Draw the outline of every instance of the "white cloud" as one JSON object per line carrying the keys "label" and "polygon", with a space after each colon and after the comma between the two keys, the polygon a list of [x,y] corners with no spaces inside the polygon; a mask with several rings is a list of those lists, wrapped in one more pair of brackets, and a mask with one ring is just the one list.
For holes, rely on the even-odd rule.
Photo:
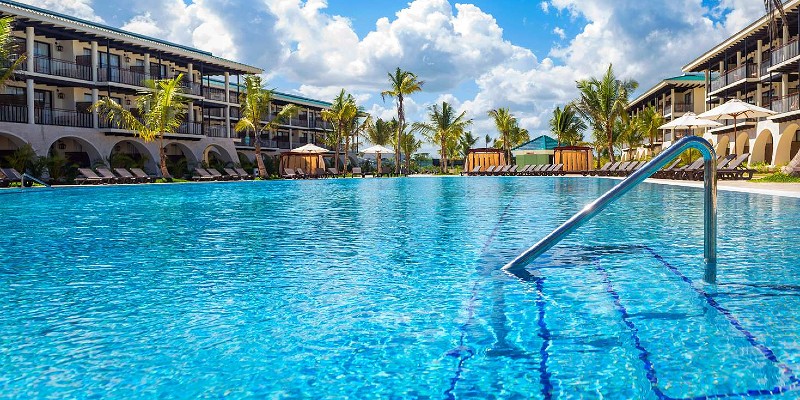
{"label": "white cloud", "polygon": [[559,27],[555,27],[552,32],[558,36],[562,40],[566,38],[566,35],[564,29]]}
{"label": "white cloud", "polygon": [[104,22],[102,18],[98,16],[92,6],[91,7],[92,0],[16,0],[22,3],[68,15],[95,22]]}
{"label": "white cloud", "polygon": [[549,8],[550,6],[548,2],[547,1],[543,1],[540,3],[540,7],[545,14],[549,13]]}

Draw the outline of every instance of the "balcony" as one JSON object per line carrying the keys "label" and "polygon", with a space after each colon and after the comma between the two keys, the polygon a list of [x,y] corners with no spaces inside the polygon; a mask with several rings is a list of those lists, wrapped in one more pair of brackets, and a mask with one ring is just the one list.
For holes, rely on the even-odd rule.
{"label": "balcony", "polygon": [[799,99],[800,101],[800,93],[795,93],[786,96],[777,98],[773,98],[771,105],[772,110],[778,113],[783,113],[800,110]]}
{"label": "balcony", "polygon": [[100,67],[98,70],[98,82],[106,82],[123,84],[133,86],[139,86],[143,88],[146,75],[140,72],[133,70],[115,67]]}
{"label": "balcony", "polygon": [[222,102],[226,102],[226,94],[225,90],[215,88],[203,87],[202,92],[203,97],[209,100]]}
{"label": "balcony", "polygon": [[22,105],[4,104],[0,104],[0,122],[24,123],[28,123],[27,106]]}
{"label": "balcony", "polygon": [[217,125],[205,124],[204,126],[205,136],[212,137],[220,138],[224,138],[228,136],[226,127],[223,125]]}
{"label": "balcony", "polygon": [[36,124],[61,126],[91,128],[93,126],[91,113],[68,110],[36,107],[34,111],[35,121]]}
{"label": "balcony", "polygon": [[181,86],[187,94],[200,97],[201,95],[201,85],[195,82],[187,82],[185,81],[181,83]]}
{"label": "balcony", "polygon": [[332,126],[329,122],[321,120],[318,120],[313,123],[313,127],[317,129],[329,130],[333,130]]}
{"label": "balcony", "polygon": [[683,113],[690,112],[694,110],[694,107],[693,103],[675,103],[673,107],[673,112],[676,113]]}
{"label": "balcony", "polygon": [[181,134],[198,135],[203,135],[202,124],[197,122],[185,122],[180,125],[177,129],[175,133]]}
{"label": "balcony", "polygon": [[73,62],[58,59],[36,56],[33,61],[34,72],[42,74],[51,75],[82,80],[91,81],[92,79],[91,66],[78,64]]}
{"label": "balcony", "polygon": [[758,78],[757,74],[759,71],[755,64],[746,64],[739,67],[729,70],[724,74],[715,79],[711,80],[709,94],[719,90],[730,85],[741,82],[749,78]]}
{"label": "balcony", "polygon": [[772,67],[769,69],[776,67],[780,64],[792,59],[798,56],[798,39],[799,38],[795,37],[783,45],[777,48],[771,52],[771,57]]}
{"label": "balcony", "polygon": [[295,118],[291,118],[290,122],[289,120],[291,126],[302,127],[308,127],[309,125],[308,121],[307,119]]}

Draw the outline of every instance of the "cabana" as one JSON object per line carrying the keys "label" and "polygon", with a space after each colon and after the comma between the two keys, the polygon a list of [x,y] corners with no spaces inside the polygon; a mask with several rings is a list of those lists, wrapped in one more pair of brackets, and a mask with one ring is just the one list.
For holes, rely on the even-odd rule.
{"label": "cabana", "polygon": [[540,136],[512,149],[511,153],[514,157],[517,165],[530,165],[553,164],[554,156],[554,150],[558,145],[558,141],[546,135],[540,135]]}
{"label": "cabana", "polygon": [[563,171],[570,172],[576,172],[593,170],[593,161],[592,148],[590,147],[576,146],[563,146],[554,148],[554,164],[563,164]]}
{"label": "cabana", "polygon": [[308,153],[286,152],[281,154],[280,159],[280,167],[279,172],[282,176],[286,168],[290,168],[294,170],[300,168],[306,174],[312,175],[316,174],[317,168],[325,169],[325,164],[323,158],[323,154],[319,153]]}
{"label": "cabana", "polygon": [[476,166],[480,166],[481,173],[491,166],[504,166],[508,164],[503,150],[490,148],[477,148],[475,149],[470,149],[465,160],[464,171],[472,171]]}

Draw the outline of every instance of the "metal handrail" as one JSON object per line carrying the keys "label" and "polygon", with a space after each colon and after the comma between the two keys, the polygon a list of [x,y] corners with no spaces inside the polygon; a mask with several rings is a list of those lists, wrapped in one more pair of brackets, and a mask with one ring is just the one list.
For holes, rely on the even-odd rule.
{"label": "metal handrail", "polygon": [[694,148],[700,151],[704,159],[704,256],[706,265],[704,279],[707,283],[714,283],[716,279],[717,193],[716,158],[714,149],[709,142],[698,136],[689,136],[678,141],[620,183],[584,208],[544,238],[503,267],[507,271],[514,271],[522,269],[529,263],[554,246],[565,237],[596,215],[617,199],[659,170],[681,153],[687,149]]}

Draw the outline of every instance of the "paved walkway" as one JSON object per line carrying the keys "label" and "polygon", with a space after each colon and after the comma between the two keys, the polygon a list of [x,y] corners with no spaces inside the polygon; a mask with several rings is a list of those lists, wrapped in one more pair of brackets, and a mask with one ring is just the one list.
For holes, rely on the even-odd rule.
{"label": "paved walkway", "polygon": [[[728,181],[720,180],[718,183],[718,189],[721,190],[772,195],[797,198],[800,198],[800,183],[762,183],[747,181]],[[647,182],[670,185],[694,187],[703,187],[703,183],[695,181],[684,181],[657,179],[648,179]]]}

